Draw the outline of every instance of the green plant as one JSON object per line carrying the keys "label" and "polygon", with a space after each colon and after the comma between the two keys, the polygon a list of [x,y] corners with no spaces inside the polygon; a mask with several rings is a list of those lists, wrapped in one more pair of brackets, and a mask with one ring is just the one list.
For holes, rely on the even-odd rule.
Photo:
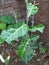
{"label": "green plant", "polygon": [[47,49],[44,47],[42,42],[40,42],[39,45],[39,51],[41,54],[45,54],[45,53]]}
{"label": "green plant", "polygon": [[1,16],[0,19],[1,22],[9,24],[14,23],[15,23],[15,19],[11,16],[7,15],[3,16]]}
{"label": "green plant", "polygon": [[[28,3],[28,0],[25,0],[26,3],[26,8],[27,8],[27,21],[26,21],[26,24],[24,20],[20,20],[21,21],[15,22],[15,19],[16,19],[16,21],[18,20],[16,18],[17,18],[17,16],[14,11],[15,19],[14,19],[10,16],[8,15],[0,17],[1,22],[8,24],[8,26],[6,27],[6,29],[4,29],[4,30],[2,29],[1,34],[0,34],[0,44],[2,44],[3,42],[7,42],[7,43],[12,45],[12,42],[15,42],[16,41],[16,42],[19,41],[19,39],[21,39],[20,44],[18,45],[17,49],[15,49],[16,54],[19,56],[20,59],[26,63],[28,63],[28,61],[30,61],[36,55],[36,49],[38,48],[38,46],[36,46],[37,40],[39,39],[39,35],[34,35],[33,34],[31,35],[29,34],[30,31],[32,33],[33,32],[39,31],[40,32],[43,33],[43,31],[45,26],[43,24],[40,24],[35,26],[31,24],[30,26],[28,25],[29,18],[31,15],[35,15],[38,12],[38,7],[37,4]],[[15,24],[15,23],[17,23]],[[31,21],[30,21],[31,22]],[[14,23],[14,24],[13,24]],[[5,27],[5,26],[4,27]]]}
{"label": "green plant", "polygon": [[0,30],[2,30],[6,29],[6,24],[4,23],[0,23]]}

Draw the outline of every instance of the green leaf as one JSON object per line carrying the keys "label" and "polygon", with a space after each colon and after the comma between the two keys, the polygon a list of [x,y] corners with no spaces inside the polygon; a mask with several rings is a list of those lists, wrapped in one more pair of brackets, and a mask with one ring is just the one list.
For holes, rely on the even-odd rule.
{"label": "green leaf", "polygon": [[18,29],[17,28],[17,24],[12,24],[8,26],[7,29],[12,28]]}
{"label": "green leaf", "polygon": [[0,44],[3,44],[4,42],[4,40],[0,38]]}
{"label": "green leaf", "polygon": [[11,28],[15,28],[16,29],[25,24],[25,21],[24,20],[20,20],[20,22],[19,20],[17,24],[12,24],[7,27],[8,29]]}
{"label": "green leaf", "polygon": [[4,42],[4,41],[1,37],[0,35],[0,44],[3,44]]}
{"label": "green leaf", "polygon": [[36,61],[39,62],[42,60],[39,58],[37,58]]}
{"label": "green leaf", "polygon": [[37,46],[35,41],[31,41],[29,46],[33,49],[37,49],[39,47]]}
{"label": "green leaf", "polygon": [[25,52],[28,44],[29,44],[30,39],[26,40],[25,39],[25,43],[24,41],[21,45],[19,45],[17,52],[18,56],[21,58],[23,58]]}
{"label": "green leaf", "polygon": [[28,9],[28,17],[30,17],[32,15],[36,14],[38,11],[38,7],[34,4],[30,3],[29,2],[27,7]]}
{"label": "green leaf", "polygon": [[17,24],[18,28],[23,25],[25,24],[25,20],[20,20],[20,22],[19,20]]}
{"label": "green leaf", "polygon": [[42,24],[41,24],[34,26],[30,29],[28,30],[34,32],[38,31],[42,33],[43,33],[44,27],[46,27]]}
{"label": "green leaf", "polygon": [[39,35],[31,35],[30,37],[31,41],[29,46],[33,49],[37,49],[38,47],[36,44],[37,40],[39,39]]}
{"label": "green leaf", "polygon": [[36,41],[39,39],[39,35],[31,35],[30,39],[31,37],[31,40]]}
{"label": "green leaf", "polygon": [[15,23],[15,19],[11,16],[7,15],[3,16],[0,17],[1,22],[9,24],[13,23],[11,24]]}
{"label": "green leaf", "polygon": [[28,46],[22,59],[22,61],[26,63],[26,64],[32,59],[35,54],[35,52],[32,48]]}
{"label": "green leaf", "polygon": [[43,54],[46,52],[46,48],[42,45],[44,43],[40,42],[39,45],[39,52]]}
{"label": "green leaf", "polygon": [[20,58],[21,60],[22,58],[22,61],[26,62],[24,63],[28,63],[28,61],[30,61],[35,54],[35,50],[30,46],[30,41],[32,40],[29,39],[27,39],[23,41],[18,47],[17,51],[16,52]]}
{"label": "green leaf", "polygon": [[10,57],[9,55],[5,60],[5,65],[9,65]]}
{"label": "green leaf", "polygon": [[2,39],[4,39],[7,43],[11,43],[13,41],[18,39],[18,38],[23,36],[27,34],[28,30],[28,26],[25,24],[23,25],[17,29],[11,28],[6,31],[7,30],[3,30],[1,34]]}
{"label": "green leaf", "polygon": [[2,30],[6,29],[6,24],[4,23],[0,23],[0,30]]}

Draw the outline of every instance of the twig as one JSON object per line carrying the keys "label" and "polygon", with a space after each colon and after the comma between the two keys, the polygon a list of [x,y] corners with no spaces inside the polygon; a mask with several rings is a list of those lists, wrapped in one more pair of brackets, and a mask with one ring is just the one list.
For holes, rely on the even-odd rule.
{"label": "twig", "polygon": [[28,0],[25,0],[26,6],[27,11],[26,9],[27,17],[26,15],[27,22],[26,20],[28,26],[29,17],[28,19],[28,7],[27,9],[28,4]]}
{"label": "twig", "polygon": [[14,16],[17,24],[18,21],[16,16],[17,14],[15,8],[14,11]]}

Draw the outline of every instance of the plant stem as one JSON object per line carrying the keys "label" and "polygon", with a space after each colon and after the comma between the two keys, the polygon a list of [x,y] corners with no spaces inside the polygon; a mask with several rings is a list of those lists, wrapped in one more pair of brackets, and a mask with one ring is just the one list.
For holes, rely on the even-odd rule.
{"label": "plant stem", "polygon": [[[32,25],[33,27],[34,19],[34,14],[32,17]],[[33,3],[35,6],[36,1],[34,0],[34,3]]]}
{"label": "plant stem", "polygon": [[28,4],[28,0],[25,0],[26,6],[27,11],[26,9],[27,16],[26,17],[27,20],[26,21],[28,26],[29,17],[28,19],[28,7],[27,9]]}
{"label": "plant stem", "polygon": [[14,16],[16,21],[16,25],[18,21],[16,16],[17,14],[16,15],[16,10],[14,10]]}

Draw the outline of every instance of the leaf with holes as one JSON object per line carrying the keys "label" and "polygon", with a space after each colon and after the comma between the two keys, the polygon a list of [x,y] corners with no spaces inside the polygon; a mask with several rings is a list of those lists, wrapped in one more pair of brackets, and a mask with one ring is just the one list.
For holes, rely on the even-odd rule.
{"label": "leaf with holes", "polygon": [[27,7],[28,13],[28,17],[32,16],[30,15],[35,15],[38,11],[38,7],[34,4],[30,3],[29,2]]}
{"label": "leaf with holes", "polygon": [[28,30],[28,26],[25,24],[23,25],[17,29],[11,28],[7,30],[3,30],[1,34],[2,39],[4,39],[7,43],[11,43],[13,41],[18,39],[18,38],[23,36],[27,34]]}
{"label": "leaf with holes", "polygon": [[43,33],[44,27],[46,27],[42,24],[38,24],[40,25],[33,26],[33,27],[29,29],[29,31],[34,32],[38,31],[42,33]]}

